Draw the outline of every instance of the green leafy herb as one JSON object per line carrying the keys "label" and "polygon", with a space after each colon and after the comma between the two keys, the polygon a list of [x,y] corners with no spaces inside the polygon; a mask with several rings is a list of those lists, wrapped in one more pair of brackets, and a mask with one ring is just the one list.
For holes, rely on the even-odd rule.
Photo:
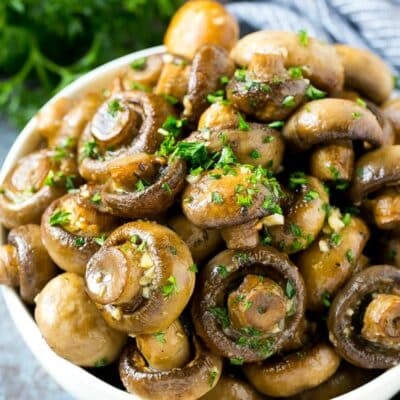
{"label": "green leafy herb", "polygon": [[335,167],[331,165],[328,167],[327,167],[329,171],[330,172],[332,177],[334,180],[338,180],[340,178],[340,174],[339,170]]}
{"label": "green leafy herb", "polygon": [[91,198],[91,202],[95,204],[100,204],[102,199],[101,196],[100,192],[96,192]]}
{"label": "green leafy herb", "polygon": [[194,263],[190,265],[188,269],[190,271],[196,273],[198,272],[198,268],[196,264],[194,264]]}
{"label": "green leafy herb", "polygon": [[99,149],[96,142],[93,140],[88,141],[84,142],[83,147],[82,154],[83,158],[88,158],[97,159],[99,156]]}
{"label": "green leafy herb", "polygon": [[74,246],[77,247],[81,247],[85,245],[86,241],[87,240],[83,237],[79,236],[74,240]]}
{"label": "green leafy herb", "polygon": [[115,117],[117,113],[123,109],[120,103],[117,99],[111,100],[108,104],[107,112],[113,117]]}
{"label": "green leafy herb", "polygon": [[303,172],[298,171],[291,174],[289,178],[289,185],[290,189],[294,190],[295,189],[299,186],[303,185],[308,183],[308,180],[306,176]]}
{"label": "green leafy herb", "polygon": [[179,99],[171,95],[165,94],[163,94],[164,99],[169,103],[172,105],[177,105],[175,104],[179,103]]}
{"label": "green leafy herb", "polygon": [[229,81],[229,77],[224,75],[225,76],[221,76],[219,79],[220,84],[222,85],[226,85]]}
{"label": "green leafy herb", "polygon": [[212,372],[211,370],[209,376],[209,380],[208,382],[210,387],[213,387],[216,379],[218,375],[218,372],[214,370]]}
{"label": "green leafy herb", "polygon": [[246,80],[246,69],[242,68],[241,69],[237,69],[234,74],[234,76],[238,81],[245,82]]}
{"label": "green leafy herb", "polygon": [[175,151],[173,152],[173,156],[179,157],[184,159],[190,161],[191,165],[198,166],[205,162],[208,158],[208,153],[205,144],[202,142],[179,142],[176,147]]}
{"label": "green leafy herb", "polygon": [[252,150],[249,155],[250,155],[251,158],[256,159],[261,158],[261,156],[260,152],[256,150]]}
{"label": "green leafy herb", "polygon": [[367,106],[366,102],[362,99],[361,98],[357,98],[356,101],[357,104],[364,108],[368,107]]}
{"label": "green leafy herb", "polygon": [[223,265],[219,265],[215,267],[218,273],[222,278],[226,278],[229,274],[230,273],[227,267],[228,266]]}
{"label": "green leafy herb", "polygon": [[66,148],[62,146],[56,146],[54,150],[54,152],[52,156],[53,159],[59,161],[67,157],[68,156],[68,152]]}
{"label": "green leafy herb", "polygon": [[304,46],[302,47],[307,47],[309,42],[308,34],[306,30],[303,29],[298,31],[298,38],[300,45]]}
{"label": "green leafy herb", "polygon": [[247,253],[238,251],[234,254],[233,259],[237,261],[239,263],[246,263],[250,261],[250,257]]}
{"label": "green leafy herb", "polygon": [[315,100],[325,98],[327,95],[327,93],[314,87],[313,85],[309,85],[306,91],[306,96],[311,100]]}
{"label": "green leafy herb", "polygon": [[104,244],[107,237],[108,236],[104,233],[102,234],[98,237],[94,237],[94,242],[100,246],[102,246]]}
{"label": "green leafy herb", "polygon": [[235,164],[237,160],[235,155],[232,150],[229,146],[224,146],[221,151],[221,155],[216,164],[216,167],[222,167],[226,165],[228,165]]}
{"label": "green leafy herb", "polygon": [[331,303],[331,296],[329,292],[328,291],[324,291],[321,296],[321,300],[322,304],[326,307],[330,307]]}
{"label": "green leafy herb", "polygon": [[270,214],[283,214],[281,206],[274,200],[273,196],[269,196],[267,197],[266,197],[262,205],[262,208],[266,209]]}
{"label": "green leafy herb", "polygon": [[287,280],[286,287],[286,294],[289,299],[292,299],[296,294],[296,290],[292,284],[290,280]]}
{"label": "green leafy herb", "polygon": [[105,357],[95,362],[94,367],[96,368],[100,368],[105,366],[109,363],[107,358]]}
{"label": "green leafy herb", "polygon": [[302,237],[303,234],[301,229],[298,224],[292,223],[289,226],[289,228],[292,234],[296,237]]}
{"label": "green leafy herb", "polygon": [[266,125],[270,128],[277,129],[278,129],[282,128],[284,125],[284,121],[276,120],[278,121],[274,121]]}
{"label": "green leafy herb", "polygon": [[144,191],[146,188],[146,187],[150,186],[150,183],[143,179],[138,179],[136,183],[135,184],[135,190],[138,192]]}
{"label": "green leafy herb", "polygon": [[263,143],[270,143],[274,141],[276,139],[275,136],[269,135],[265,136],[263,139]]}
{"label": "green leafy herb", "polygon": [[147,58],[145,57],[143,57],[133,61],[131,64],[132,69],[136,70],[137,71],[141,71],[145,69],[147,62]]}
{"label": "green leafy herb", "polygon": [[167,280],[167,282],[162,288],[162,294],[166,297],[168,297],[179,292],[177,285],[176,279],[175,277],[171,275]]}
{"label": "green leafy herb", "polygon": [[238,125],[239,130],[244,131],[248,131],[250,130],[250,126],[249,125],[245,120],[242,115],[238,112],[237,114],[238,118],[238,122],[239,126]]}
{"label": "green leafy herb", "polygon": [[178,119],[172,116],[168,116],[160,129],[158,129],[158,133],[159,133],[165,137],[159,148],[158,154],[162,156],[168,156],[176,150],[177,140],[181,134],[182,129],[186,124],[186,119]]}
{"label": "green leafy herb", "polygon": [[166,342],[165,332],[159,331],[155,333],[154,332],[154,336],[157,342],[163,344],[167,343]]}
{"label": "green leafy herb", "polygon": [[223,329],[229,327],[231,322],[230,321],[227,309],[224,307],[215,307],[208,309],[211,313],[217,320],[221,325]]}
{"label": "green leafy herb", "polygon": [[352,118],[355,120],[360,119],[362,117],[362,113],[358,111],[354,111],[356,112],[352,112]]}
{"label": "green leafy herb", "polygon": [[282,105],[288,108],[291,108],[295,106],[296,104],[294,96],[290,95],[287,95],[282,101]]}
{"label": "green leafy herb", "polygon": [[310,202],[311,201],[319,198],[320,197],[318,192],[314,190],[311,189],[305,194],[304,199],[306,202]]}
{"label": "green leafy herb", "polygon": [[72,213],[61,210],[55,210],[55,211],[50,217],[49,222],[51,226],[55,226],[59,225],[62,226],[68,224],[70,221],[71,214]]}
{"label": "green leafy herb", "polygon": [[353,253],[352,249],[348,249],[345,254],[347,259],[350,263],[354,263],[353,262],[355,259],[354,253]]}
{"label": "green leafy herb", "polygon": [[243,365],[244,361],[242,357],[234,357],[230,358],[230,363],[233,365],[239,366]]}
{"label": "green leafy herb", "polygon": [[330,235],[329,241],[331,244],[331,245],[336,247],[337,246],[341,244],[342,240],[342,238],[340,234],[336,232],[335,232]]}
{"label": "green leafy herb", "polygon": [[220,193],[215,191],[211,193],[211,201],[216,204],[222,204],[224,202],[223,197]]}
{"label": "green leafy herb", "polygon": [[133,244],[138,244],[140,240],[139,236],[136,234],[132,235],[130,238],[130,242]]}
{"label": "green leafy herb", "polygon": [[348,212],[346,213],[345,213],[342,219],[342,221],[346,227],[347,226],[350,224],[351,221],[351,217],[352,218],[350,213]]}
{"label": "green leafy herb", "polygon": [[214,92],[209,94],[208,94],[206,98],[208,102],[212,104],[215,103],[229,104],[229,101],[225,99],[225,95],[223,90],[218,90]]}
{"label": "green leafy herb", "polygon": [[302,67],[290,67],[288,71],[291,78],[296,79],[302,78],[303,76],[303,72]]}
{"label": "green leafy herb", "polygon": [[145,85],[141,83],[136,81],[132,81],[131,84],[131,89],[146,92],[151,92],[151,87]]}
{"label": "green leafy herb", "polygon": [[166,182],[162,184],[161,187],[163,190],[170,194],[172,194],[172,191],[170,185]]}
{"label": "green leafy herb", "polygon": [[253,303],[254,302],[250,301],[246,300],[248,301],[244,301],[243,306],[245,311],[247,311],[252,307]]}

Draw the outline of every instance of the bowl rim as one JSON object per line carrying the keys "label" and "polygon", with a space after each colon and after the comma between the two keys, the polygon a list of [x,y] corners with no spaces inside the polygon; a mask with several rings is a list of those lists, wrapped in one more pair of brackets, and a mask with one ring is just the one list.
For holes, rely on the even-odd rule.
{"label": "bowl rim", "polygon": [[[31,352],[50,376],[65,390],[76,398],[84,400],[99,399],[128,400],[142,400],[137,395],[131,394],[104,381],[80,367],[60,357],[53,352],[42,337],[34,320],[15,290],[2,286],[1,291],[7,308],[12,319]],[[165,52],[165,46],[155,46],[123,56],[102,65],[85,74],[64,88],[43,105],[42,109],[62,96],[72,98],[99,87],[99,82],[110,81],[120,71],[134,60],[156,54]],[[352,391],[336,397],[331,400],[355,400],[367,398],[374,394],[378,395],[383,393],[389,397],[395,394],[400,388],[400,364],[386,371],[374,379]],[[27,124],[17,137],[9,151],[1,168],[0,175],[0,182],[3,182],[6,175],[20,157],[33,150],[39,142],[39,136],[35,134],[36,114]],[[4,244],[6,240],[5,229],[0,224],[0,244]],[[85,393],[82,393],[81,381],[84,381]]]}

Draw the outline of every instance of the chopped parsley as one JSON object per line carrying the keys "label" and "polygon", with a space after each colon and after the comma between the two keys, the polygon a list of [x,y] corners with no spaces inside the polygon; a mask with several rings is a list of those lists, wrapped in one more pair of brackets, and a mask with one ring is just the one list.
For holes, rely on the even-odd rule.
{"label": "chopped parsley", "polygon": [[164,94],[162,95],[165,100],[172,105],[177,105],[175,104],[179,103],[179,99],[174,96],[166,94]]}
{"label": "chopped parsley", "polygon": [[329,292],[328,291],[324,291],[321,296],[321,300],[322,304],[326,307],[330,307],[331,303],[331,296]]}
{"label": "chopped parsley", "polygon": [[95,204],[100,204],[102,199],[101,196],[100,192],[96,192],[91,198],[91,202]]}
{"label": "chopped parsley", "polygon": [[246,80],[246,69],[242,68],[241,69],[237,69],[234,74],[234,76],[238,81],[245,82]]}
{"label": "chopped parsley", "polygon": [[211,201],[216,204],[222,204],[224,202],[223,197],[220,193],[215,191],[211,193]]}
{"label": "chopped parsley", "polygon": [[143,57],[133,61],[131,64],[132,69],[136,70],[137,71],[141,71],[145,69],[147,62],[147,58],[145,57]]}
{"label": "chopped parsley", "polygon": [[324,98],[327,96],[327,92],[320,90],[311,85],[310,84],[306,90],[306,96],[311,100],[315,100]]}
{"label": "chopped parsley", "polygon": [[205,144],[202,142],[179,142],[174,150],[173,155],[184,159],[190,161],[191,165],[198,166],[205,162],[208,158],[208,153]]}
{"label": "chopped parsley", "polygon": [[293,223],[292,222],[289,226],[289,228],[292,234],[296,237],[302,237],[303,235],[301,228],[297,224]]}
{"label": "chopped parsley", "polygon": [[172,191],[170,185],[166,182],[162,184],[161,187],[163,190],[170,194],[172,194]]}
{"label": "chopped parsley", "polygon": [[336,247],[342,243],[342,238],[339,233],[338,233],[335,232],[330,235],[329,242],[330,242],[332,246]]}
{"label": "chopped parsley", "polygon": [[151,90],[151,88],[150,87],[140,83],[141,82],[133,81],[131,83],[131,89],[136,90],[142,91],[145,92],[150,92]]}
{"label": "chopped parsley", "polygon": [[242,357],[234,357],[230,358],[230,363],[233,365],[239,366],[243,365],[244,361]]}
{"label": "chopped parsley", "polygon": [[246,300],[246,301],[243,302],[243,306],[245,311],[247,311],[253,306],[253,302],[251,301]]}
{"label": "chopped parsley", "polygon": [[265,136],[263,139],[263,143],[270,143],[274,141],[275,140],[275,136],[269,135]]}
{"label": "chopped parsley", "polygon": [[225,85],[228,84],[229,81],[229,77],[224,75],[222,76],[220,76],[219,81],[221,85]]}
{"label": "chopped parsley", "polygon": [[236,252],[234,256],[233,255],[234,260],[235,260],[239,263],[246,263],[250,261],[250,257],[247,253],[238,251],[240,252]]}
{"label": "chopped parsley", "polygon": [[353,262],[355,259],[354,253],[353,253],[352,249],[348,249],[345,254],[346,256],[346,260],[347,258],[348,262],[353,263]]}
{"label": "chopped parsley", "polygon": [[261,156],[260,152],[256,150],[252,150],[249,155],[250,155],[251,158],[256,159],[261,158]]}
{"label": "chopped parsley", "polygon": [[166,342],[165,332],[159,331],[155,333],[154,334],[155,339],[158,343],[165,344]]}
{"label": "chopped parsley", "polygon": [[62,226],[68,224],[70,221],[71,213],[69,212],[64,211],[60,210],[55,210],[55,211],[50,217],[49,222],[51,226],[55,226],[59,225]]}
{"label": "chopped parsley", "polygon": [[159,148],[158,154],[162,156],[167,156],[171,154],[175,150],[177,143],[177,139],[181,134],[182,129],[186,123],[186,119],[178,119],[171,115],[168,116],[160,129],[158,129],[158,133],[165,137]]}
{"label": "chopped parsley", "polygon": [[303,77],[303,72],[302,67],[298,67],[299,66],[295,67],[290,67],[288,70],[290,77],[294,79],[298,79]]}
{"label": "chopped parsley", "polygon": [[218,273],[222,278],[226,278],[229,274],[230,273],[227,267],[228,266],[223,265],[219,265],[215,267]]}
{"label": "chopped parsley", "polygon": [[221,325],[223,329],[229,327],[231,323],[229,317],[227,309],[224,307],[214,307],[209,309],[210,312],[216,319]]}
{"label": "chopped parsley", "polygon": [[291,174],[289,178],[289,185],[290,189],[294,190],[295,189],[299,186],[309,183],[307,177],[304,172],[302,172],[298,171]]}
{"label": "chopped parsley", "polygon": [[104,233],[102,234],[98,237],[94,237],[94,242],[100,246],[102,246],[104,244],[107,237],[108,236]]}
{"label": "chopped parsley", "polygon": [[209,94],[208,94],[206,98],[209,103],[213,104],[218,102],[227,105],[225,104],[229,104],[229,101],[225,99],[224,91],[222,90],[218,90],[214,92]]}
{"label": "chopped parsley", "polygon": [[306,47],[308,46],[309,40],[307,31],[305,29],[301,29],[300,31],[299,29],[297,36],[298,34],[298,39],[301,46]]}
{"label": "chopped parsley", "polygon": [[249,125],[245,120],[242,115],[238,112],[237,114],[238,118],[239,130],[242,131],[248,131],[250,130],[250,126]]}
{"label": "chopped parsley", "polygon": [[179,292],[177,285],[176,279],[175,277],[171,275],[167,280],[167,282],[162,288],[162,294],[166,297],[168,297]]}
{"label": "chopped parsley", "polygon": [[74,240],[74,246],[77,247],[81,247],[85,245],[86,241],[87,240],[83,237],[79,236]]}
{"label": "chopped parsley", "polygon": [[292,284],[290,280],[288,280],[286,284],[285,293],[286,291],[286,296],[290,299],[292,299],[296,294],[296,290]]}
{"label": "chopped parsley", "polygon": [[120,100],[115,99],[111,101],[108,104],[107,112],[113,117],[115,117],[117,113],[123,109],[119,101]]}
{"label": "chopped parsley", "polygon": [[350,224],[351,221],[351,217],[352,218],[350,213],[348,212],[346,213],[345,213],[342,219],[342,221],[346,227],[347,226]]}
{"label": "chopped parsley", "polygon": [[277,129],[278,129],[283,127],[284,125],[284,121],[276,120],[278,121],[274,121],[266,125],[270,128]]}
{"label": "chopped parsley", "polygon": [[198,272],[198,268],[196,264],[194,263],[190,265],[188,269],[190,271],[196,273]]}
{"label": "chopped parsley", "polygon": [[306,194],[305,193],[304,199],[306,202],[310,202],[311,201],[319,198],[320,197],[318,192],[310,189]]}
{"label": "chopped parsley", "polygon": [[266,197],[262,205],[262,209],[263,208],[266,210],[271,214],[283,214],[281,206],[274,200],[273,196],[269,196],[267,197]]}
{"label": "chopped parsley", "polygon": [[357,104],[364,108],[368,107],[367,106],[366,102],[362,99],[361,98],[357,98],[356,101]]}
{"label": "chopped parsley", "polygon": [[352,112],[352,118],[355,120],[360,119],[362,117],[362,113],[358,111],[354,111],[356,112]]}
{"label": "chopped parsley", "polygon": [[105,357],[101,359],[96,361],[94,364],[95,369],[96,368],[100,368],[105,366],[109,363],[107,358]]}
{"label": "chopped parsley", "polygon": [[143,179],[138,179],[135,185],[135,190],[138,192],[144,191],[146,188],[147,187],[151,185],[145,180]]}
{"label": "chopped parsley", "polygon": [[340,174],[339,170],[335,167],[331,165],[328,167],[327,168],[331,174],[331,176],[333,179],[334,180],[338,180],[340,178]]}
{"label": "chopped parsley", "polygon": [[282,101],[282,105],[288,108],[291,108],[295,106],[296,104],[294,96],[290,95],[287,95]]}
{"label": "chopped parsley", "polygon": [[83,143],[83,145],[82,154],[84,158],[90,158],[95,159],[99,157],[99,149],[97,144],[94,139]]}
{"label": "chopped parsley", "polygon": [[59,161],[67,157],[68,156],[68,152],[66,148],[62,146],[56,146],[54,152],[54,153],[52,156],[53,159]]}
{"label": "chopped parsley", "polygon": [[216,379],[218,375],[218,371],[212,370],[214,371],[210,371],[209,377],[209,381],[208,382],[210,387],[213,387]]}

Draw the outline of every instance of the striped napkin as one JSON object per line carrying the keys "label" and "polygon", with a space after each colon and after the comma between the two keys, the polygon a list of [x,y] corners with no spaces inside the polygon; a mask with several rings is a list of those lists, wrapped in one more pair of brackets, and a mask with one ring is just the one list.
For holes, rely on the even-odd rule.
{"label": "striped napkin", "polygon": [[230,12],[235,15],[241,24],[242,34],[258,30],[278,30],[297,31],[304,28],[312,36],[331,42],[341,42],[353,45],[356,47],[367,48],[380,55],[393,70],[394,75],[400,75],[400,0],[255,0],[253,1],[232,1],[227,5]]}

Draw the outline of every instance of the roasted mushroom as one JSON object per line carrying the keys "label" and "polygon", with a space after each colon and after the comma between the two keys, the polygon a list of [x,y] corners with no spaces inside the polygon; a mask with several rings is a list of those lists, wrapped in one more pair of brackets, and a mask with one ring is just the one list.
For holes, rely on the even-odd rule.
{"label": "roasted mushroom", "polygon": [[329,196],[321,182],[316,178],[299,173],[293,173],[289,180],[289,185],[293,192],[283,213],[284,217],[280,223],[272,222],[264,218],[263,223],[267,231],[267,237],[270,242],[281,250],[289,254],[295,253],[308,247],[317,237],[323,227],[326,214],[325,204],[329,203]]}
{"label": "roasted mushroom", "polygon": [[56,264],[65,271],[77,273],[84,276],[87,263],[93,254],[98,250],[108,234],[117,225],[117,220],[109,214],[102,213],[96,210],[91,203],[99,201],[95,195],[89,199],[85,199],[77,194],[68,194],[56,200],[47,208],[42,217],[41,228],[42,239],[45,247]]}
{"label": "roasted mushroom", "polygon": [[338,353],[350,363],[363,368],[372,369],[386,369],[398,364],[400,360],[400,329],[399,325],[400,315],[400,270],[394,267],[386,265],[379,265],[369,267],[352,277],[335,298],[330,308],[328,324],[330,333],[330,339]]}
{"label": "roasted mushroom", "polygon": [[279,132],[264,125],[253,123],[245,123],[243,126],[239,124],[230,129],[225,128],[213,129],[204,129],[193,133],[184,141],[205,143],[207,149],[210,154],[219,151],[232,152],[237,162],[250,165],[266,167],[273,172],[279,172],[282,162],[284,150],[284,142]]}
{"label": "roasted mushroom", "polygon": [[167,371],[176,368],[180,368],[187,364],[190,360],[190,345],[189,340],[181,322],[178,319],[163,331],[159,331],[153,334],[135,336],[137,348],[150,367],[162,371]]}
{"label": "roasted mushroom", "polygon": [[250,250],[243,251],[225,250],[213,258],[201,272],[199,284],[195,295],[197,300],[193,303],[192,316],[197,333],[214,353],[230,358],[233,364],[258,361],[265,359],[279,351],[290,341],[300,327],[304,314],[304,283],[295,265],[290,262],[287,256],[270,247],[257,247]]}
{"label": "roasted mushroom", "polygon": [[207,44],[220,46],[228,51],[235,45],[238,39],[239,29],[237,22],[222,5],[215,1],[209,0],[201,0],[186,2],[174,15],[170,23],[164,38],[164,43],[169,53],[181,56],[191,60],[199,48],[203,45]]}
{"label": "roasted mushroom", "polygon": [[128,392],[136,394],[144,399],[153,400],[168,400],[172,399],[191,400],[196,400],[209,391],[216,385],[220,377],[222,370],[222,360],[219,356],[214,355],[207,349],[195,338],[193,338],[194,354],[190,361],[181,366],[165,371],[156,370],[146,363],[145,359],[139,351],[135,344],[128,345],[122,355],[120,360],[119,371],[121,379]]}
{"label": "roasted mushroom", "polygon": [[328,223],[324,230],[324,234],[306,250],[300,254],[295,263],[299,268],[305,283],[307,294],[307,308],[316,311],[320,311],[329,301],[347,281],[354,272],[366,243],[369,238],[369,231],[365,223],[359,218],[350,216],[350,214],[341,215],[337,209],[332,209],[328,217]]}
{"label": "roasted mushroom", "polygon": [[79,159],[79,172],[87,180],[99,182],[104,182],[108,177],[108,164],[119,157],[143,152],[154,153],[158,148],[164,137],[158,131],[168,116],[173,115],[173,111],[167,101],[161,97],[154,94],[137,91],[128,91],[115,94],[101,105],[87,126],[79,141],[78,149]]}
{"label": "roasted mushroom", "polygon": [[219,380],[216,386],[202,397],[199,399],[204,400],[260,400],[264,399],[261,396],[252,386],[238,378],[225,375],[222,375]]}
{"label": "roasted mushroom", "polygon": [[20,159],[7,175],[2,184],[2,189],[0,193],[0,221],[6,228],[11,228],[30,223],[39,223],[42,214],[46,208],[51,202],[65,193],[68,189],[73,189],[77,178],[77,167],[73,155],[63,148],[52,150],[46,149],[34,152]]}
{"label": "roasted mushroom", "polygon": [[343,68],[341,60],[333,47],[318,40],[307,36],[306,32],[300,30],[299,34],[288,32],[261,31],[249,34],[243,37],[232,50],[231,56],[238,65],[247,66],[250,62],[254,54],[276,54],[284,56],[284,65],[286,68],[293,67],[301,67],[306,78],[310,79],[311,83],[317,87],[332,93],[336,92],[342,89],[344,79]]}
{"label": "roasted mushroom", "polygon": [[99,208],[112,214],[123,217],[132,218],[152,218],[166,211],[173,203],[177,195],[184,187],[186,171],[186,166],[184,161],[178,158],[168,159],[145,153],[139,153],[127,156],[122,156],[109,162],[107,167],[109,178],[99,192]]}
{"label": "roasted mushroom", "polygon": [[182,208],[184,213],[189,220],[196,225],[203,228],[219,228],[229,248],[243,248],[256,246],[258,242],[258,231],[262,226],[257,220],[266,215],[281,213],[279,204],[281,200],[281,189],[275,178],[271,177],[270,172],[260,167],[254,168],[250,166],[232,166],[226,165],[225,167],[217,168],[204,173],[195,181],[187,186],[183,194]]}
{"label": "roasted mushroom", "polygon": [[104,318],[111,327],[134,335],[155,333],[168,327],[177,319],[187,304],[193,292],[195,280],[195,270],[190,252],[186,244],[171,230],[154,222],[142,221],[135,221],[121,226],[112,232],[98,252],[94,254],[87,265],[86,274],[87,293],[99,308]]}
{"label": "roasted mushroom", "polygon": [[187,95],[183,99],[184,108],[183,115],[192,125],[196,125],[200,116],[209,104],[210,96],[214,96],[218,89],[222,90],[223,84],[220,77],[230,78],[234,71],[234,62],[230,59],[228,54],[225,49],[214,45],[203,45],[196,53],[194,57],[189,76],[188,91]]}
{"label": "roasted mushroom", "polygon": [[35,319],[42,335],[52,350],[60,356],[78,365],[86,367],[100,367],[111,363],[117,358],[125,342],[126,335],[109,327],[102,318],[100,313],[85,292],[85,284],[83,278],[73,273],[64,273],[52,279],[43,289],[36,298]]}
{"label": "roasted mushroom", "polygon": [[308,79],[303,79],[301,69],[299,74],[295,77],[291,77],[289,73],[284,66],[284,56],[277,54],[263,54],[255,53],[252,57],[248,65],[247,69],[242,69],[236,70],[235,74],[227,86],[227,98],[236,107],[240,110],[262,121],[267,122],[286,119],[291,114],[295,111],[304,100],[309,83]]}
{"label": "roasted mushroom", "polygon": [[40,234],[40,227],[37,225],[30,224],[20,226],[11,230],[8,236],[8,244],[0,246],[0,283],[12,287],[19,288],[20,294],[23,300],[29,303],[33,303],[35,297],[47,283],[52,278],[56,275],[57,269],[55,265],[50,258],[42,242]]}
{"label": "roasted mushroom", "polygon": [[177,233],[185,242],[188,246],[194,261],[197,263],[210,258],[215,252],[221,244],[222,240],[221,236],[218,230],[214,229],[207,229],[201,228],[195,225],[182,215],[178,215],[169,219],[168,222],[169,227]]}
{"label": "roasted mushroom", "polygon": [[384,114],[389,120],[392,125],[396,138],[396,143],[397,145],[400,141],[400,99],[398,98],[394,98],[396,99],[389,100],[383,104],[382,109],[382,110]]}
{"label": "roasted mushroom", "polygon": [[275,397],[285,397],[292,396],[319,385],[330,378],[338,369],[341,359],[330,345],[324,343],[320,343],[289,354],[285,356],[277,357],[265,361],[261,363],[250,364],[243,368],[244,373],[257,390],[264,394]]}
{"label": "roasted mushroom", "polygon": [[231,105],[229,103],[217,101],[211,104],[201,115],[199,119],[198,126],[198,130],[202,131],[208,129],[215,128],[216,130],[229,129],[233,129],[239,127],[240,116],[237,110]]}
{"label": "roasted mushroom", "polygon": [[345,86],[356,90],[379,105],[388,99],[393,89],[393,77],[392,73],[384,61],[374,54],[367,50],[355,48],[347,45],[339,44],[334,46],[341,59],[344,68]]}

